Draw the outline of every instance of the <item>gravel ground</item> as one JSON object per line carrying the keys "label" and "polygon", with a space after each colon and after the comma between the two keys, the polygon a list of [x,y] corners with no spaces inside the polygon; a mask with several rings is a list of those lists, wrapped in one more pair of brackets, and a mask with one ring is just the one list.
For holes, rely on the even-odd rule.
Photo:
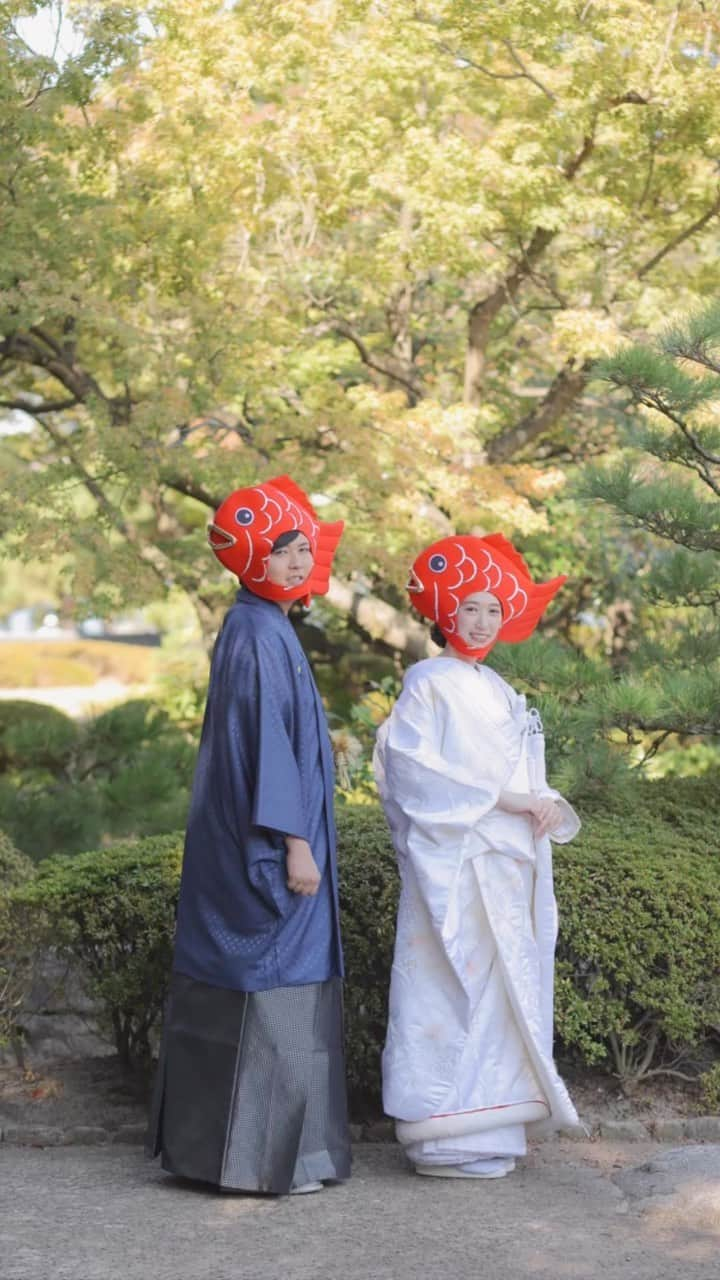
{"label": "gravel ground", "polygon": [[134,1149],[118,1147],[0,1148],[0,1231],[3,1280],[207,1280],[412,1280],[419,1275],[430,1280],[608,1280],[716,1280],[720,1235],[720,1146],[694,1147],[663,1166],[663,1148],[600,1143],[552,1142],[535,1148],[518,1172],[498,1182],[453,1182],[418,1178],[410,1171],[398,1147],[388,1144],[357,1146],[352,1180],[316,1195],[290,1198],[229,1195],[169,1178]]}

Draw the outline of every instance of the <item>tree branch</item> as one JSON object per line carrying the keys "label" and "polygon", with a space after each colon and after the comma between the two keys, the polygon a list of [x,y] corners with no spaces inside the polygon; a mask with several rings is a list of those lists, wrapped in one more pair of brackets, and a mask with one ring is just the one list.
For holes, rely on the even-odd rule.
{"label": "tree branch", "polygon": [[[487,296],[471,308],[468,319],[468,342],[466,359],[464,395],[465,404],[479,404],[481,400],[486,362],[486,354],[492,324],[502,309],[515,299],[522,285],[557,234],[556,230],[536,226],[529,243],[520,260],[500,284]],[[595,139],[594,130],[584,136],[581,147],[564,167],[563,174],[568,182],[572,181],[594,150]]]}
{"label": "tree branch", "polygon": [[37,416],[47,413],[60,412],[75,407],[80,401],[75,398],[47,402],[47,401],[37,404],[32,403],[28,400],[18,398],[14,399],[0,399],[0,407],[25,412],[33,416]]}
{"label": "tree branch", "polygon": [[438,41],[437,46],[441,51],[447,54],[457,62],[461,62],[467,66],[478,71],[492,79],[499,80],[517,80],[525,77],[524,71],[508,72],[495,72],[483,65],[476,62],[468,55],[459,50],[454,50],[443,41]]}
{"label": "tree branch", "polygon": [[535,229],[530,242],[516,266],[496,287],[492,292],[471,308],[468,319],[468,345],[466,362],[464,398],[466,403],[476,404],[480,402],[486,362],[486,353],[492,323],[503,308],[516,297],[521,285],[554,237],[556,232],[540,227]]}
{"label": "tree branch", "polygon": [[515,425],[492,438],[487,444],[486,451],[488,460],[494,463],[505,462],[551,428],[580,395],[589,380],[591,362],[585,362],[581,367],[575,367],[572,361],[566,364],[555,377],[542,401]]}
{"label": "tree branch", "polygon": [[637,270],[636,275],[638,279],[642,279],[670,253],[700,230],[716,216],[720,213],[720,192],[713,203],[706,212],[694,222],[678,233],[659,250],[642,266]]}
{"label": "tree branch", "polygon": [[506,39],[502,43],[518,70],[513,72],[498,72],[478,63],[468,55],[461,51],[453,49],[443,41],[438,41],[437,46],[441,51],[449,55],[455,62],[460,62],[469,67],[492,79],[506,81],[526,79],[532,83],[547,97],[552,101],[556,101],[556,96],[531,72],[527,68],[516,51],[511,41]]}
{"label": "tree branch", "polygon": [[12,361],[41,369],[59,381],[77,402],[83,402],[94,396],[106,404],[112,425],[125,425],[129,418],[130,405],[125,395],[118,397],[111,397],[104,392],[97,381],[81,366],[66,358],[59,344],[42,330],[33,328],[26,333],[19,332],[8,334],[0,344],[0,358],[4,361]]}
{"label": "tree branch", "polygon": [[211,493],[198,481],[190,477],[182,476],[175,473],[163,471],[160,476],[161,481],[169,488],[185,496],[193,498],[214,511],[221,505],[223,498]]}
{"label": "tree branch", "polygon": [[415,660],[427,657],[436,651],[430,639],[429,630],[407,614],[396,609],[375,596],[359,591],[355,584],[340,579],[332,575],[326,599],[336,608],[345,615],[373,642],[392,652],[400,652]]}
{"label": "tree branch", "polygon": [[[707,464],[720,466],[720,456],[705,450],[684,419],[669,406],[663,399],[661,395],[647,391],[633,390],[633,397],[635,402],[657,411],[675,424],[698,457]],[[720,489],[709,481],[715,492],[720,493]]]}
{"label": "tree branch", "polygon": [[315,328],[319,332],[333,331],[352,343],[355,347],[363,363],[378,374],[391,380],[404,388],[412,405],[423,395],[419,381],[413,376],[412,371],[406,371],[392,358],[379,356],[368,348],[363,338],[351,323],[340,317],[333,317]]}
{"label": "tree branch", "polygon": [[516,51],[511,41],[504,38],[502,42],[507,50],[512,60],[519,69],[520,74],[525,78],[532,82],[542,93],[552,101],[556,101],[556,96],[532,73],[529,71]]}

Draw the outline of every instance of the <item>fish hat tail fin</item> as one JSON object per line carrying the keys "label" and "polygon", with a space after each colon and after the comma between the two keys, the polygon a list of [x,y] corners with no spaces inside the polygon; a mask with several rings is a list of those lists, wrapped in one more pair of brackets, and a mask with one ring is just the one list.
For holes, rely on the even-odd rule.
{"label": "fish hat tail fin", "polygon": [[325,595],[328,590],[334,555],[344,529],[344,521],[339,521],[332,523],[320,522],[313,568],[306,585],[308,598],[313,595]]}
{"label": "fish hat tail fin", "polygon": [[498,640],[509,643],[516,643],[527,639],[535,630],[548,605],[567,580],[567,575],[561,575],[544,583],[523,584],[528,592],[528,605],[519,617],[511,620],[501,628]]}
{"label": "fish hat tail fin", "polygon": [[264,483],[278,490],[311,515],[314,520],[318,520],[317,514],[304,490],[287,475],[281,475],[272,478]]}
{"label": "fish hat tail fin", "polygon": [[525,560],[509,540],[502,533],[495,533],[481,537],[481,542],[498,552],[527,578],[532,580],[531,572]]}

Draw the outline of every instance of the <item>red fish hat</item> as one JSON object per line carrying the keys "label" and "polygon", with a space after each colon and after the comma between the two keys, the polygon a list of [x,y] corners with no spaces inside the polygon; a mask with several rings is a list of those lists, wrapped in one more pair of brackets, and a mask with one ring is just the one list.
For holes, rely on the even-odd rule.
{"label": "red fish hat", "polygon": [[[240,582],[253,593],[274,602],[301,600],[308,605],[312,596],[327,593],[333,557],[344,527],[343,522],[321,523],[303,490],[287,476],[278,476],[260,484],[237,490],[230,494],[216,511],[214,520],[208,527],[208,543],[222,564],[239,578]],[[296,531],[307,536],[314,559],[313,567],[306,581],[287,588],[268,581],[268,561],[275,542],[283,533]]]}
{"label": "red fish hat", "polygon": [[520,554],[504,536],[496,533],[485,537],[461,536],[443,538],[422,551],[413,563],[407,588],[413,606],[424,616],[436,624],[444,637],[452,646],[468,656],[483,659],[493,645],[473,650],[457,633],[457,616],[460,605],[467,596],[480,591],[491,592],[502,606],[503,622],[495,641],[520,642],[531,635],[550,601],[567,579],[564,575],[545,583],[534,583],[527,565]]}

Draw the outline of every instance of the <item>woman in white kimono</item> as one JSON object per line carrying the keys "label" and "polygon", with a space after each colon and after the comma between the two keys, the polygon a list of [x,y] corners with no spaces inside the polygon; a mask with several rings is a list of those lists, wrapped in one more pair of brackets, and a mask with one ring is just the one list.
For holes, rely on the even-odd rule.
{"label": "woman in white kimono", "polygon": [[418,1173],[449,1177],[500,1177],[514,1169],[515,1158],[526,1153],[526,1131],[577,1124],[577,1115],[552,1058],[553,972],[556,920],[550,840],[570,841],[581,825],[572,809],[545,781],[543,729],[536,711],[527,711],[524,698],[481,662],[496,640],[519,641],[531,634],[547,604],[566,579],[535,585],[523,560],[503,535],[446,538],[426,549],[414,563],[408,588],[414,606],[434,623],[446,645],[441,656],[419,662],[406,673],[402,694],[378,734],[374,770],[398,857],[402,885],[391,984],[388,1033],[383,1058],[383,1091],[385,1112],[396,1119],[396,1133]]}

